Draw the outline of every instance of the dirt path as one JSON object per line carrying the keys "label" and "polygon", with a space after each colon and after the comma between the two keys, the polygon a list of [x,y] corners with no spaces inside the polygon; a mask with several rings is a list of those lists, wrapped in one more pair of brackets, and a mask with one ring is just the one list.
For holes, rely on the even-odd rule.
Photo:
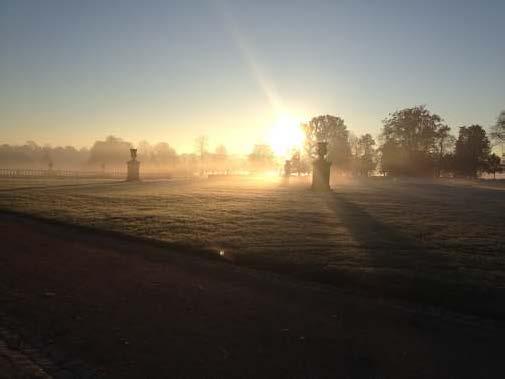
{"label": "dirt path", "polygon": [[0,282],[1,326],[21,335],[26,343],[36,348],[56,365],[83,377],[144,378],[173,377],[271,377],[276,378],[353,377],[458,377],[479,378],[500,376],[503,330],[480,320],[424,310],[343,293],[331,288],[299,282],[272,274],[240,268],[226,263],[180,254],[142,242],[134,242],[69,226],[56,225],[0,213]]}

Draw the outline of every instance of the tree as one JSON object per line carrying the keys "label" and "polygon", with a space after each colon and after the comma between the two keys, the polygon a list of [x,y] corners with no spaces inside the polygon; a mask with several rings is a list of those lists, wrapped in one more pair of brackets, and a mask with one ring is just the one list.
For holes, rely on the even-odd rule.
{"label": "tree", "polygon": [[376,167],[376,153],[374,147],[376,143],[372,136],[368,133],[361,136],[358,140],[358,145],[360,154],[359,159],[358,171],[361,176],[368,176],[370,172],[374,171]]}
{"label": "tree", "polygon": [[225,146],[221,144],[216,147],[215,150],[214,154],[212,156],[212,169],[214,170],[223,171],[227,171],[229,170],[228,165],[228,155],[227,150]]}
{"label": "tree", "polygon": [[445,158],[449,155],[454,148],[455,142],[456,141],[455,137],[450,134],[450,128],[446,125],[442,125],[437,132],[436,136],[437,144],[437,153],[438,157],[436,170],[437,174],[436,176],[440,178],[441,172],[447,169],[446,164],[449,158]]}
{"label": "tree", "polygon": [[479,172],[484,171],[487,167],[488,160],[490,152],[490,142],[483,127],[479,125],[473,125],[469,126],[464,126],[459,128],[459,136],[456,142],[455,154],[454,158],[455,172],[458,175],[475,178]]}
{"label": "tree", "polygon": [[153,162],[159,165],[166,166],[172,166],[176,164],[178,160],[177,154],[174,148],[171,147],[168,143],[164,142],[160,142],[155,145],[152,149],[152,153],[151,157]]}
{"label": "tree", "polygon": [[0,145],[0,166],[12,168],[33,168],[39,166],[46,168],[51,162],[60,169],[65,168],[74,168],[79,167],[88,162],[89,156],[89,150],[85,148],[78,150],[71,146],[60,147],[62,146],[52,147],[48,145],[43,147],[39,146],[33,141],[29,141],[22,145],[10,145],[6,144]]}
{"label": "tree", "polygon": [[221,144],[222,145],[217,146],[215,150],[215,154],[218,156],[225,158],[227,157],[227,150],[225,146]]}
{"label": "tree", "polygon": [[54,163],[52,157],[52,150],[51,146],[47,145],[43,147],[43,151],[44,153],[41,160],[42,164],[43,164],[49,167],[49,169],[52,169]]}
{"label": "tree", "polygon": [[146,163],[152,163],[153,159],[153,148],[151,144],[147,141],[144,140],[139,142],[137,147],[138,151],[138,156],[139,160],[145,164]]}
{"label": "tree", "polygon": [[502,111],[498,117],[496,123],[492,128],[491,133],[491,139],[497,143],[505,143],[505,111]]}
{"label": "tree", "polygon": [[203,135],[198,137],[195,140],[195,151],[198,156],[199,156],[201,162],[202,161],[204,160],[206,153],[207,155],[208,140],[207,136]]}
{"label": "tree", "polygon": [[89,163],[101,165],[103,164],[110,165],[124,165],[127,160],[130,159],[130,154],[129,149],[132,147],[131,143],[125,141],[120,138],[109,136],[103,141],[96,141],[90,150]]}
{"label": "tree", "polygon": [[433,114],[423,105],[410,108],[402,109],[391,114],[383,121],[381,155],[382,169],[394,175],[409,175],[418,176],[433,175],[437,156],[440,146],[447,137],[449,129],[443,122],[442,118],[438,114]]}
{"label": "tree", "polygon": [[360,154],[360,148],[359,139],[353,132],[349,132],[348,137],[349,146],[351,151],[351,155],[355,157],[359,156]]}
{"label": "tree", "polygon": [[352,167],[353,175],[368,176],[370,172],[375,170],[377,164],[375,147],[375,141],[371,135],[367,133],[358,138],[350,132],[349,139],[352,155]]}
{"label": "tree", "polygon": [[486,172],[494,174],[493,175],[494,179],[496,179],[496,173],[499,172],[499,173],[503,171],[503,168],[501,164],[501,160],[499,156],[493,153],[489,155],[487,163]]}
{"label": "tree", "polygon": [[265,171],[270,169],[274,167],[274,153],[269,145],[262,144],[258,144],[254,146],[252,153],[248,157],[253,171]]}
{"label": "tree", "polygon": [[349,142],[349,133],[343,119],[337,116],[325,115],[312,118],[309,123],[302,125],[306,138],[305,142],[306,152],[312,159],[316,158],[316,149],[317,143],[323,141],[328,143],[328,159],[333,163],[333,167],[347,170],[351,155],[351,150]]}

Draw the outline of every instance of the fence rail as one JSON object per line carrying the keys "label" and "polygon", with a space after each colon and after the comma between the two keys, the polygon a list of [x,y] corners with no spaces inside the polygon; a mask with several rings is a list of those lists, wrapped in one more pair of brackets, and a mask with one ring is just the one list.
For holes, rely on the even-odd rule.
{"label": "fence rail", "polygon": [[[21,178],[72,178],[105,179],[126,179],[126,171],[119,170],[107,171],[85,171],[63,170],[37,169],[20,169],[0,168],[0,177]],[[140,174],[142,178],[171,178],[173,174],[166,172],[150,172],[148,171]]]}
{"label": "fence rail", "polygon": [[67,177],[100,178],[119,178],[127,176],[125,171],[112,171],[108,172],[100,171],[84,171],[62,170],[40,169],[20,169],[0,168],[0,176],[3,177]]}

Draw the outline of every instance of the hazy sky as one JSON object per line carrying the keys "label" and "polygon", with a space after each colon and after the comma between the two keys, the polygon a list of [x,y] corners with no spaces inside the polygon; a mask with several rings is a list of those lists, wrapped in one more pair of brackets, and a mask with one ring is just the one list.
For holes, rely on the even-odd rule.
{"label": "hazy sky", "polygon": [[87,145],[112,133],[131,141],[167,141],[181,151],[191,151],[196,135],[208,134],[212,146],[220,142],[236,152],[262,141],[279,114],[288,113],[303,120],[321,114],[336,114],[344,118],[349,128],[358,134],[367,131],[377,135],[383,118],[390,112],[403,107],[424,104],[442,116],[454,128],[464,123],[492,124],[505,102],[505,0],[445,1],[356,1],[256,1],[228,0],[142,1],[0,0],[0,143],[21,143],[30,139],[41,143]]}

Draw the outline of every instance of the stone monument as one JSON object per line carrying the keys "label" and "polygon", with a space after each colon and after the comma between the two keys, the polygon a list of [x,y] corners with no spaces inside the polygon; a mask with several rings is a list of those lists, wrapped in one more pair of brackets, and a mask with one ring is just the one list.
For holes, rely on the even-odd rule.
{"label": "stone monument", "polygon": [[138,181],[140,180],[139,173],[139,169],[140,163],[137,159],[137,149],[130,149],[131,156],[131,160],[127,162],[127,181]]}
{"label": "stone monument", "polygon": [[327,142],[318,142],[317,147],[317,153],[318,157],[314,160],[313,164],[312,187],[311,187],[313,191],[330,191],[330,187],[329,183],[330,177],[330,171],[331,163],[326,159],[327,149]]}

